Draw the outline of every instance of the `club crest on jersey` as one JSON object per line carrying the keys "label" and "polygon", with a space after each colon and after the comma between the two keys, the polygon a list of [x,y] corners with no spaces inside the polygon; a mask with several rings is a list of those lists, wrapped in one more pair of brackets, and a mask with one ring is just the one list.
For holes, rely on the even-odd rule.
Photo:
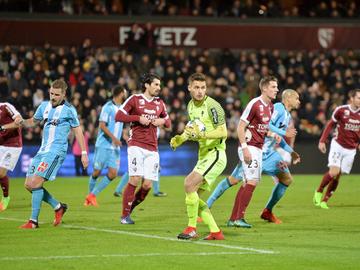
{"label": "club crest on jersey", "polygon": [[259,105],[260,112],[263,112],[264,110],[264,106],[263,105]]}
{"label": "club crest on jersey", "polygon": [[262,119],[263,122],[267,122],[271,119],[267,116],[263,116]]}
{"label": "club crest on jersey", "polygon": [[347,117],[351,116],[350,115],[350,111],[349,110],[345,110],[344,112],[344,116]]}
{"label": "club crest on jersey", "polygon": [[144,99],[140,99],[139,102],[140,105],[145,105],[145,100]]}
{"label": "club crest on jersey", "polygon": [[38,167],[37,170],[39,172],[43,172],[47,169],[48,165],[49,164],[45,162],[41,162]]}

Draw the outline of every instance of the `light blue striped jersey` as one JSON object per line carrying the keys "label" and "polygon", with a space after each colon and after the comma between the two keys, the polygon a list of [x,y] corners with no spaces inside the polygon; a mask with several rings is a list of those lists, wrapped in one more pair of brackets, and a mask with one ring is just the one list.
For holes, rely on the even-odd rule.
{"label": "light blue striped jersey", "polygon": [[74,128],[80,125],[79,122],[77,113],[75,109],[71,104],[66,101],[60,105],[53,108],[50,101],[43,101],[37,109],[33,117],[36,120],[40,121],[44,121],[42,140],[41,146],[38,153],[45,153],[50,151],[56,153],[63,154],[67,152],[68,144],[68,136],[71,128]]}
{"label": "light blue striped jersey", "polygon": [[[106,103],[102,108],[99,118],[99,122],[105,122],[106,126],[109,130],[116,138],[120,140],[122,136],[123,128],[123,123],[121,122],[116,122],[115,119],[116,114],[121,107],[123,105],[117,105],[111,100]],[[95,146],[98,147],[109,149],[114,149],[119,148],[112,144],[112,141],[110,137],[108,137],[99,127],[98,132],[98,134]]]}
{"label": "light blue striped jersey", "polygon": [[[274,111],[271,118],[270,122],[269,127],[272,132],[274,132],[283,137],[285,136],[286,132],[291,120],[291,115],[289,111],[287,111],[283,103],[279,102],[274,104]],[[276,143],[275,139],[270,137],[266,137],[265,140],[263,148],[263,158],[265,158],[270,155],[275,151],[274,147]]]}

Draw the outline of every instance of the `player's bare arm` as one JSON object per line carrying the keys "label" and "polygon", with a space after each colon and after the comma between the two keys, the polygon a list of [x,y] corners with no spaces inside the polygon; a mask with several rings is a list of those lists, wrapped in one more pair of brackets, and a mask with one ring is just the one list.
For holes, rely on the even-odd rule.
{"label": "player's bare arm", "polygon": [[23,121],[23,117],[22,119],[21,115],[17,115],[14,119],[14,122],[0,126],[0,131],[6,130],[8,129],[12,129],[19,128],[20,125],[16,124],[19,123],[21,121]]}
{"label": "player's bare arm", "polygon": [[114,136],[107,127],[105,122],[101,121],[100,120],[99,125],[100,129],[109,137],[111,138],[113,144],[117,146],[121,146],[122,145],[121,141]]}
{"label": "player's bare arm", "polygon": [[296,136],[297,132],[295,128],[293,127],[289,127],[286,131],[285,137],[286,136],[288,138],[294,138]]}
{"label": "player's bare arm", "polygon": [[245,137],[246,128],[248,124],[245,121],[241,120],[240,121],[237,130],[238,136],[241,146],[243,153],[244,160],[246,164],[250,164],[252,159],[252,157],[247,145]]}
{"label": "player's bare arm", "polygon": [[80,126],[76,126],[78,127],[73,128],[74,133],[76,138],[79,143],[82,152],[81,159],[84,169],[88,167],[89,160],[88,162],[88,155],[86,150],[84,136],[82,130]]}

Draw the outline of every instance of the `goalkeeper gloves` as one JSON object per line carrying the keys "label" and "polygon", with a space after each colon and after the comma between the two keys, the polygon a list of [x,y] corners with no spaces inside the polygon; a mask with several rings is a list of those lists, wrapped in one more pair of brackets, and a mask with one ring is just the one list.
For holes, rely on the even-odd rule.
{"label": "goalkeeper gloves", "polygon": [[184,142],[188,140],[188,138],[186,132],[182,133],[181,135],[177,135],[172,138],[171,137],[170,144],[171,147],[175,152],[176,148],[177,148],[183,144]]}
{"label": "goalkeeper gloves", "polygon": [[194,125],[190,126],[186,126],[185,129],[184,133],[186,134],[189,140],[198,141],[200,139],[205,138],[205,131],[200,131],[198,125]]}

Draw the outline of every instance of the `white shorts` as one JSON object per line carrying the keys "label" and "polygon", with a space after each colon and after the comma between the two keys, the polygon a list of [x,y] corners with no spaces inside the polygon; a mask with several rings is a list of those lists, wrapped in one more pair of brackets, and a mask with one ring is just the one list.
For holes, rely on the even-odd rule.
{"label": "white shorts", "polygon": [[349,174],[351,170],[354,160],[356,153],[356,149],[347,149],[338,144],[335,139],[332,139],[328,158],[328,167],[333,166],[337,167],[341,169],[341,173]]}
{"label": "white shorts", "polygon": [[4,168],[8,170],[13,171],[17,163],[21,153],[22,149],[22,147],[16,147],[0,146],[0,167]]}
{"label": "white shorts", "polygon": [[280,155],[285,162],[289,165],[291,165],[292,160],[291,155],[290,153],[286,151],[282,148],[281,147],[277,147],[276,150]]}
{"label": "white shorts", "polygon": [[254,146],[248,146],[248,148],[251,154],[252,158],[252,160],[250,164],[246,164],[244,161],[242,149],[241,147],[238,147],[238,152],[239,158],[242,164],[243,172],[243,178],[245,181],[250,180],[255,180],[260,181],[261,177],[262,169],[262,150]]}
{"label": "white shorts", "polygon": [[158,181],[159,167],[159,153],[135,146],[129,146],[128,149],[128,162],[129,176],[141,176],[147,180]]}

